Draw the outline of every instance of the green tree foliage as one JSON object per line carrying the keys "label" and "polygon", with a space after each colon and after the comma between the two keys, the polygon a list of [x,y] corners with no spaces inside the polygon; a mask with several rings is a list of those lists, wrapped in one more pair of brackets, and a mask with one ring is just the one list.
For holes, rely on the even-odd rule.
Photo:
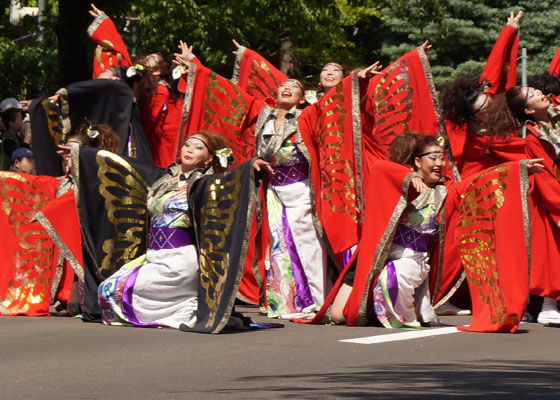
{"label": "green tree foliage", "polygon": [[36,18],[28,17],[24,18],[22,25],[16,26],[9,23],[9,0],[0,0],[0,9],[2,13],[0,17],[0,99],[8,97],[25,98],[32,97],[40,91],[50,92],[56,88],[58,75],[58,68],[56,44],[56,37],[54,28],[57,12],[56,8],[48,8],[41,27],[37,25]]}
{"label": "green tree foliage", "polygon": [[[233,60],[231,38],[258,51],[275,64],[280,66],[281,43],[289,40],[295,61],[293,73],[311,85],[316,81],[321,65],[333,59],[350,67],[365,66],[379,59],[385,65],[429,38],[434,47],[429,53],[436,85],[440,89],[458,73],[480,73],[495,41],[506,22],[510,11],[525,10],[520,36],[520,46],[528,49],[529,76],[545,71],[552,56],[559,45],[560,3],[554,0],[489,0],[483,1],[461,0],[285,0],[281,1],[251,0],[228,2],[213,0],[122,0],[118,1],[100,0],[95,3],[114,20],[133,56],[158,51],[170,54],[175,52],[179,38],[193,45],[197,56],[209,67],[225,76],[230,76]],[[50,0],[43,24],[43,41],[38,41],[41,31],[33,18],[27,18],[22,26],[15,27],[8,22],[9,0],[0,0],[1,19],[0,30],[0,97],[28,97],[40,90],[51,93],[63,84],[91,76],[93,46],[86,34],[87,26],[92,19],[87,13],[89,0]]]}
{"label": "green tree foliage", "polygon": [[292,43],[300,75],[315,73],[322,64],[333,59],[350,64],[366,64],[373,55],[369,40],[355,41],[356,25],[369,26],[379,25],[379,14],[373,1],[366,1],[351,5],[347,0],[337,0],[328,2],[313,0],[288,0],[276,2],[265,0],[251,0],[239,2],[225,2],[217,0],[201,1],[168,1],[146,0],[133,7],[140,19],[136,27],[138,48],[142,53],[165,49],[170,52],[175,51],[178,40],[182,39],[194,45],[196,54],[208,65],[226,76],[230,74],[233,60],[231,39],[235,38],[239,42],[260,52],[273,62],[279,64],[279,50],[281,41],[289,39]]}
{"label": "green tree foliage", "polygon": [[[451,81],[458,73],[471,74],[480,74],[497,37],[505,24],[510,11],[525,10],[525,15],[521,21],[520,40],[520,48],[526,47],[528,52],[528,76],[546,71],[551,58],[560,44],[559,26],[560,22],[560,3],[553,0],[528,0],[516,1],[496,0],[480,2],[465,0],[412,0],[405,2],[397,0],[385,0],[381,11],[387,18],[385,39],[380,52],[380,58],[392,60],[427,39],[434,45],[429,54],[436,85],[440,89]],[[522,71],[518,66],[518,75]]]}

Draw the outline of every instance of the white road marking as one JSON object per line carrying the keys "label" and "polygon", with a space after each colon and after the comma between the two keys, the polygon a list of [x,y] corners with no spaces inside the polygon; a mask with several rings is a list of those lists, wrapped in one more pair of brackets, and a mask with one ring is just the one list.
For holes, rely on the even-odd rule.
{"label": "white road marking", "polygon": [[408,331],[382,335],[350,339],[339,340],[340,342],[364,344],[371,344],[389,342],[413,339],[448,334],[460,332],[456,327],[444,327],[442,328],[436,328],[414,331]]}

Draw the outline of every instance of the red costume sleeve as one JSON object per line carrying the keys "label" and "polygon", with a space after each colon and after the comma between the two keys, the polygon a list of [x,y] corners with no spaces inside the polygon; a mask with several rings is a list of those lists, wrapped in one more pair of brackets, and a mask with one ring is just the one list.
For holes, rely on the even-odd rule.
{"label": "red costume sleeve", "polygon": [[95,78],[105,70],[111,67],[124,66],[131,66],[132,64],[128,51],[112,20],[107,15],[103,14],[96,18],[88,28],[88,34],[97,45],[94,58],[93,67],[93,77]]}
{"label": "red costume sleeve", "polygon": [[556,52],[550,63],[548,70],[549,73],[557,77],[560,77],[560,47],[559,47]]}
{"label": "red costume sleeve", "polygon": [[359,127],[359,112],[353,113],[353,109],[359,109],[359,93],[357,87],[357,76],[352,75],[347,77],[338,85],[320,98],[318,102],[305,109],[298,119],[299,130],[311,158],[311,179],[314,189],[317,214],[325,230],[329,242],[334,253],[341,253],[357,243],[360,220],[361,196],[360,157],[361,152],[360,143],[361,131]]}
{"label": "red costume sleeve", "polygon": [[463,154],[461,158],[455,158],[460,174],[463,179],[471,175],[479,173],[487,169],[500,164],[512,161],[520,161],[527,158],[525,150],[525,139],[516,137],[512,135],[507,139],[499,139],[489,136],[479,135],[473,132],[467,132],[468,137],[463,149]]}
{"label": "red costume sleeve", "polygon": [[254,125],[262,104],[244,91],[231,81],[220,76],[200,64],[190,63],[188,73],[185,78],[186,88],[178,140],[176,144],[175,158],[179,157],[181,147],[186,137],[199,130],[211,130],[222,134],[228,138],[237,164],[249,160],[254,155]]}
{"label": "red costume sleeve", "polygon": [[409,131],[421,133],[428,135],[447,137],[445,126],[440,115],[439,106],[428,60],[425,52],[422,47],[418,48],[406,54],[383,70],[383,73],[370,79],[362,118],[364,122],[363,129],[364,153],[364,179],[367,185],[367,167],[373,160],[378,159],[387,151],[394,138],[402,133]]}
{"label": "red costume sleeve", "polygon": [[34,316],[49,315],[49,307],[51,296],[51,287],[55,278],[56,266],[58,256],[53,244],[45,230],[38,221],[32,221],[37,211],[53,199],[59,182],[57,178],[9,172],[0,172],[0,228],[2,235],[0,242],[0,315],[25,315]]}
{"label": "red costume sleeve", "polygon": [[490,86],[486,92],[490,96],[504,92],[511,87],[516,85],[516,73],[518,49],[519,38],[517,29],[507,24],[502,30],[490,54],[479,81]]}
{"label": "red costume sleeve", "polygon": [[181,121],[181,114],[184,98],[182,97],[175,99],[170,98],[169,93],[169,89],[164,85],[158,84],[155,92],[148,103],[140,109],[142,124],[149,143],[154,165],[165,168],[175,161],[175,154],[178,134]]}
{"label": "red costume sleeve", "polygon": [[277,69],[269,62],[258,53],[242,46],[238,49],[233,74],[232,81],[237,84],[249,94],[259,100],[264,101],[266,97],[276,98],[276,93],[278,86],[289,78]]}
{"label": "red costume sleeve", "polygon": [[460,330],[483,332],[515,332],[520,322],[527,301],[528,291],[529,252],[527,251],[530,238],[528,202],[528,184],[526,165],[517,162],[499,165],[459,183],[455,183],[450,187],[444,208],[445,222],[445,241],[443,261],[443,275],[453,278],[438,283],[439,287],[436,291],[436,303],[456,280],[452,277],[460,273],[460,265],[465,270],[473,308],[473,319],[468,327],[459,326]]}

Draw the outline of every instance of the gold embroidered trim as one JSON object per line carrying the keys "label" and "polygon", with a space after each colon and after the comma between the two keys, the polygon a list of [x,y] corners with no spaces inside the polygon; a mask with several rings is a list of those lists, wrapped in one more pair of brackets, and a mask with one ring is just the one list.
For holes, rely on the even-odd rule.
{"label": "gold embroidered trim", "polygon": [[403,181],[401,196],[394,210],[384,233],[376,248],[374,256],[374,261],[369,271],[358,312],[357,325],[366,325],[367,319],[367,305],[370,288],[375,277],[378,276],[385,264],[396,230],[399,220],[407,205],[408,192],[411,179],[417,174],[409,173]]}
{"label": "gold embroidered trim", "polygon": [[239,77],[241,65],[244,54],[246,47],[242,46],[237,49],[236,59],[235,57],[235,59],[233,72],[232,76],[231,81],[236,84],[239,84]]}
{"label": "gold embroidered trim", "polygon": [[360,98],[359,79],[357,73],[352,73],[352,89],[351,93],[352,109],[352,120],[353,134],[354,156],[355,182],[356,202],[359,212],[358,221],[359,226],[363,225],[363,208],[362,201],[363,197],[362,176],[362,134],[361,119]]}
{"label": "gold embroidered trim", "polygon": [[431,295],[431,303],[433,303],[435,298],[435,294],[438,293],[441,286],[442,273],[443,265],[445,237],[446,226],[445,221],[445,208],[442,208],[439,217],[439,244],[438,255],[439,253],[438,262],[436,276],[436,280],[433,293]]}
{"label": "gold embroidered trim", "polygon": [[444,149],[453,174],[454,179],[458,182],[461,180],[460,175],[453,156],[449,146],[449,139],[443,119],[441,110],[437,96],[430,65],[428,58],[422,46],[419,46],[417,49],[423,68],[424,75],[429,88],[434,110],[438,123],[440,134],[445,140]]}
{"label": "gold embroidered trim", "polygon": [[92,23],[91,23],[87,29],[87,34],[91,37],[98,28],[102,22],[109,18],[106,14],[102,14],[95,18]]}
{"label": "gold embroidered trim", "polygon": [[[83,268],[62,240],[48,219],[41,213],[43,212],[38,212],[35,217],[39,223],[43,226],[45,230],[50,237],[54,244],[59,248],[60,256],[68,262],[78,277],[81,282],[84,282],[84,272]],[[57,266],[57,274],[58,272],[58,264]]]}
{"label": "gold embroidered trim", "polygon": [[60,106],[62,126],[64,137],[71,132],[70,110],[68,98],[68,92],[66,88],[61,88],[55,93],[60,94],[60,100],[61,106]]}
{"label": "gold embroidered trim", "polygon": [[189,70],[187,77],[187,87],[185,93],[184,101],[179,132],[175,158],[180,154],[180,151],[184,141],[185,129],[186,124],[190,111],[192,99],[197,65],[193,63],[188,62]]}
{"label": "gold embroidered trim", "polygon": [[520,162],[520,178],[521,200],[523,216],[523,222],[525,238],[528,270],[528,281],[530,285],[531,269],[532,260],[531,227],[531,223],[529,211],[529,181],[527,165],[528,160],[524,160]]}
{"label": "gold embroidered trim", "polygon": [[463,283],[466,277],[466,272],[463,270],[459,278],[452,288],[449,291],[437,304],[433,305],[433,308],[436,309],[443,304],[449,300]]}
{"label": "gold embroidered trim", "polygon": [[59,254],[57,259],[55,272],[51,286],[50,291],[50,297],[52,302],[56,298],[56,293],[60,284],[61,278],[63,271],[63,258],[62,254]]}

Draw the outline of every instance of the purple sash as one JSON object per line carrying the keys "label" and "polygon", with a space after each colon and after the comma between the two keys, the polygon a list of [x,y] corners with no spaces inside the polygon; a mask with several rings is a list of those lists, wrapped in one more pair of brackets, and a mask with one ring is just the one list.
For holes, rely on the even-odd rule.
{"label": "purple sash", "polygon": [[298,163],[291,166],[286,166],[274,167],[275,174],[271,176],[270,184],[274,186],[283,186],[291,184],[302,181],[308,177],[309,173],[309,168],[308,164]]}
{"label": "purple sash", "polygon": [[177,248],[192,244],[194,243],[194,230],[191,228],[178,228],[156,227],[150,227],[149,240],[149,244],[148,248],[152,250],[171,249]]}
{"label": "purple sash", "polygon": [[394,238],[393,242],[406,248],[420,252],[427,252],[427,250],[431,235],[423,233],[418,232],[404,225],[400,224],[397,227],[397,231]]}

